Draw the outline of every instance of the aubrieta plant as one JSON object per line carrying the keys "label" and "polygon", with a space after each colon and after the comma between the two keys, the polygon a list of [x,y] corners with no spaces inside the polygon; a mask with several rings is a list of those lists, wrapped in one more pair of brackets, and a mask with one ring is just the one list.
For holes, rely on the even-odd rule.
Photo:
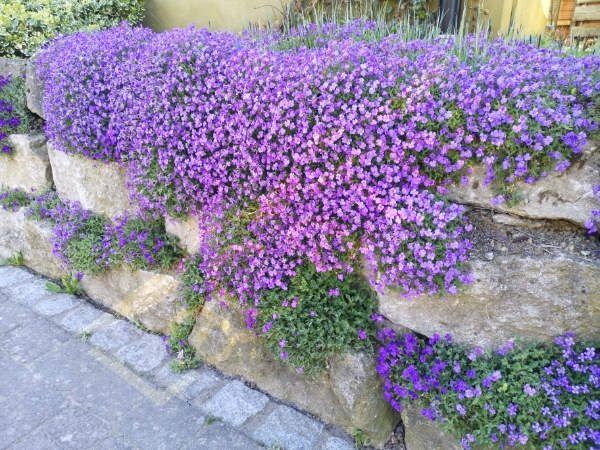
{"label": "aubrieta plant", "polygon": [[21,77],[0,76],[0,155],[13,153],[7,139],[10,134],[21,133],[27,130],[29,123],[29,116],[25,107],[24,86],[24,81]]}
{"label": "aubrieta plant", "polygon": [[565,448],[584,449],[597,448],[600,444],[600,431],[597,426],[600,415],[600,357],[597,344],[576,341],[572,333],[557,337],[553,344],[519,345],[510,342],[493,352],[485,352],[480,348],[469,349],[453,344],[450,335],[443,338],[436,335],[428,339],[409,333],[398,336],[391,330],[384,328],[377,333],[382,345],[379,351],[377,370],[384,381],[384,397],[398,412],[409,402],[420,408],[422,415],[438,422],[447,430],[459,438],[464,449],[480,446],[497,448],[522,447],[548,450]]}
{"label": "aubrieta plant", "polygon": [[54,191],[36,197],[32,200],[27,211],[27,216],[35,220],[49,221],[54,225],[52,237],[53,252],[72,270],[86,274],[92,274],[123,265],[138,269],[162,268],[169,269],[182,257],[182,252],[176,244],[173,238],[167,235],[162,221],[143,220],[136,217],[119,217],[111,221],[83,209],[78,202],[62,202]]}
{"label": "aubrieta plant", "polygon": [[5,210],[12,211],[17,211],[21,208],[30,204],[31,200],[31,196],[27,192],[17,189],[15,190],[8,190],[0,192],[0,207]]}
{"label": "aubrieta plant", "polygon": [[[287,287],[300,265],[307,260],[320,272],[350,273],[365,261],[374,287],[399,286],[406,296],[454,291],[470,279],[463,266],[471,246],[463,208],[443,198],[447,184],[463,180],[474,163],[487,167],[486,183],[498,185],[498,201],[512,201],[510,188],[517,180],[531,183],[553,171],[563,172],[578,158],[590,136],[597,133],[600,63],[598,56],[579,57],[522,43],[442,36],[408,42],[398,33],[376,35],[373,23],[359,21],[341,26],[325,24],[309,31],[318,37],[313,45],[287,45],[285,35],[238,35],[191,28],[157,33],[124,25],[96,34],[82,33],[60,39],[38,56],[39,74],[47,86],[44,102],[49,137],[64,151],[126,165],[133,194],[145,215],[196,213],[205,229],[200,253],[207,290],[225,287],[243,303],[257,304],[265,291]],[[229,226],[217,223],[235,215],[247,214],[249,205],[252,213],[236,221],[245,227],[234,241],[217,235]]]}
{"label": "aubrieta plant", "polygon": [[267,347],[278,359],[295,367],[301,373],[314,374],[326,368],[330,357],[356,350],[371,351],[375,334],[375,322],[370,319],[376,317],[377,303],[376,296],[365,279],[358,274],[354,273],[340,277],[334,272],[317,272],[314,265],[305,263],[297,268],[297,273],[291,280],[286,290],[276,289],[264,292],[257,309],[249,310],[246,315],[248,327],[253,327],[256,320],[257,328]]}

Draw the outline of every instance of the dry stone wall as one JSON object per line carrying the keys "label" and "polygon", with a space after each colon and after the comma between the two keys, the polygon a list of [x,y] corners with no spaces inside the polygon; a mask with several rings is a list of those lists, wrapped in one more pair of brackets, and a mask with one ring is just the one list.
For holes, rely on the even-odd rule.
{"label": "dry stone wall", "polygon": [[[394,326],[408,328],[426,335],[450,332],[460,342],[491,347],[512,338],[547,340],[570,329],[585,337],[599,338],[600,308],[600,245],[597,239],[586,238],[580,226],[598,206],[592,197],[592,186],[600,183],[600,155],[597,147],[589,146],[581,160],[562,175],[551,175],[536,184],[517,186],[521,202],[516,206],[492,205],[493,191],[483,185],[483,171],[477,168],[468,186],[451,188],[450,198],[472,206],[475,225],[473,254],[470,263],[475,282],[455,296],[405,299],[392,289],[380,294],[380,311]],[[216,300],[206,304],[198,316],[190,341],[203,360],[226,373],[243,378],[269,393],[348,431],[360,430],[379,446],[383,445],[400,419],[382,399],[380,382],[375,372],[373,358],[363,354],[340,355],[332,359],[326,372],[315,378],[309,378],[283,365],[267,352],[255,332],[246,329],[242,315],[231,303],[229,309]],[[0,185],[10,188],[44,190],[54,186],[62,200],[77,201],[85,208],[108,217],[136,211],[128,196],[124,168],[58,152],[40,136],[10,136],[16,150],[12,159],[0,159]],[[157,332],[168,333],[171,322],[182,319],[184,308],[178,300],[180,283],[175,274],[118,268],[102,274],[84,276],[82,287],[93,300]],[[22,211],[0,211],[0,258],[7,258],[21,251],[26,265],[51,278],[59,278],[68,272],[52,253],[51,226],[28,220]],[[413,409],[407,408],[403,413],[407,450],[458,448],[457,443]],[[166,227],[191,254],[198,250],[198,220],[192,216],[184,219],[166,217]],[[33,65],[27,68],[28,106],[43,117],[41,88],[35,77]],[[573,228],[565,227],[564,222],[574,224]],[[16,71],[25,70],[18,63]]]}

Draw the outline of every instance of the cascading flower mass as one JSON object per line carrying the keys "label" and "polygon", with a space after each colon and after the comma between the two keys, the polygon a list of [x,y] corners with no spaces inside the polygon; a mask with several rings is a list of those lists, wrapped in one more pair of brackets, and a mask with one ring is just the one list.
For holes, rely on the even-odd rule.
{"label": "cascading flower mass", "polygon": [[60,150],[108,161],[118,161],[128,168],[132,194],[145,215],[193,213],[202,219],[201,268],[208,286],[226,289],[244,301],[258,301],[262,291],[286,287],[299,265],[308,260],[319,271],[337,271],[341,277],[367,264],[375,287],[400,286],[407,295],[455,290],[470,279],[462,266],[471,247],[462,208],[443,198],[446,186],[468,175],[468,166],[480,162],[488,167],[487,183],[509,184],[519,180],[531,183],[553,170],[564,171],[581,152],[588,136],[596,132],[600,57],[576,58],[557,51],[501,40],[483,43],[472,37],[461,43],[450,37],[405,42],[399,33],[368,40],[364,29],[373,29],[374,24],[355,22],[346,25],[299,29],[291,36],[272,34],[240,36],[191,28],[158,33],[125,25],[95,34],[81,33],[58,40],[37,59],[46,88],[45,107],[48,134]]}

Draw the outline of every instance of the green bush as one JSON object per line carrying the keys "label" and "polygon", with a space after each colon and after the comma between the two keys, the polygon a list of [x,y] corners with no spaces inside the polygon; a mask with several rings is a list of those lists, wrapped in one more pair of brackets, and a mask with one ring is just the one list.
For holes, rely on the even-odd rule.
{"label": "green bush", "polygon": [[3,0],[0,6],[0,56],[19,57],[29,57],[42,45],[56,36],[86,30],[94,30],[108,28],[126,20],[134,25],[140,23],[144,14],[144,0]]}
{"label": "green bush", "polygon": [[258,323],[267,347],[272,353],[301,372],[313,374],[325,369],[329,358],[335,355],[357,350],[372,350],[372,337],[375,333],[375,323],[371,319],[377,309],[377,300],[367,281],[355,272],[340,280],[335,272],[317,272],[313,264],[305,264],[298,269],[287,290],[275,289],[264,294],[258,309]]}

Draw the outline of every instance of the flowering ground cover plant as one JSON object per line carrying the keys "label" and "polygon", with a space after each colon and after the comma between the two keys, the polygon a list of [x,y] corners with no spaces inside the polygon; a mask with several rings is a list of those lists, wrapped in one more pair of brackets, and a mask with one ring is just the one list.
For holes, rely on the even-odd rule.
{"label": "flowering ground cover plant", "polygon": [[277,289],[265,292],[257,310],[250,310],[247,314],[248,325],[253,326],[255,321],[268,349],[278,358],[297,368],[300,373],[314,374],[327,366],[329,358],[350,351],[371,350],[372,340],[375,334],[375,322],[371,319],[376,316],[377,306],[376,296],[362,277],[357,274],[352,274],[341,281],[334,272],[319,273],[311,264],[302,264],[286,290]]}
{"label": "flowering ground cover plant", "polygon": [[12,211],[16,211],[25,206],[29,205],[31,200],[30,196],[27,192],[20,190],[7,190],[0,192],[0,207],[5,210]]}
{"label": "flowering ground cover plant", "polygon": [[[197,213],[202,220],[201,270],[209,291],[224,288],[246,302],[259,303],[263,291],[286,287],[304,259],[315,265],[319,272],[336,271],[346,275],[367,266],[374,286],[398,285],[408,295],[453,291],[470,279],[462,267],[470,246],[462,208],[443,199],[446,184],[462,180],[471,164],[482,163],[488,167],[487,181],[498,185],[499,201],[510,200],[511,185],[520,179],[531,183],[553,170],[564,171],[579,155],[590,135],[596,132],[600,57],[579,58],[525,44],[498,40],[484,43],[474,38],[463,40],[459,52],[454,38],[443,37],[405,42],[399,34],[361,33],[370,23],[357,22],[338,28],[328,24],[316,46],[278,46],[284,37],[274,35],[242,37],[192,28],[156,34],[123,26],[95,34],[81,33],[58,41],[39,57],[40,74],[48,87],[45,99],[48,133],[61,150],[104,160],[117,160],[128,167],[133,193],[145,215]],[[236,217],[243,230],[230,240],[224,220]]]}
{"label": "flowering ground cover plant", "polygon": [[54,225],[52,237],[53,251],[70,269],[86,274],[93,274],[124,265],[137,269],[170,268],[181,258],[182,252],[177,246],[173,238],[166,235],[162,221],[144,221],[135,217],[118,217],[112,222],[100,216],[83,209],[77,202],[62,202],[54,191],[31,198],[26,214],[32,219],[49,221]]}
{"label": "flowering ground cover plant", "polygon": [[12,78],[9,76],[4,76],[0,75],[0,154],[8,154],[13,151],[7,141],[8,135],[12,134],[25,132],[29,127],[29,114],[25,105],[24,88],[24,80],[19,77]]}
{"label": "flowering ground cover plant", "polygon": [[576,342],[572,332],[556,338],[552,345],[516,345],[511,341],[493,353],[485,352],[480,348],[468,349],[452,344],[450,336],[426,339],[411,333],[397,336],[391,329],[383,329],[378,332],[382,345],[379,351],[377,370],[384,381],[384,397],[399,412],[407,402],[415,403],[426,418],[437,421],[446,429],[461,439],[462,446],[467,449],[479,445],[503,448],[523,446],[548,450],[563,448],[590,449],[600,445],[600,432],[598,425],[600,410],[600,360],[597,343]]}

